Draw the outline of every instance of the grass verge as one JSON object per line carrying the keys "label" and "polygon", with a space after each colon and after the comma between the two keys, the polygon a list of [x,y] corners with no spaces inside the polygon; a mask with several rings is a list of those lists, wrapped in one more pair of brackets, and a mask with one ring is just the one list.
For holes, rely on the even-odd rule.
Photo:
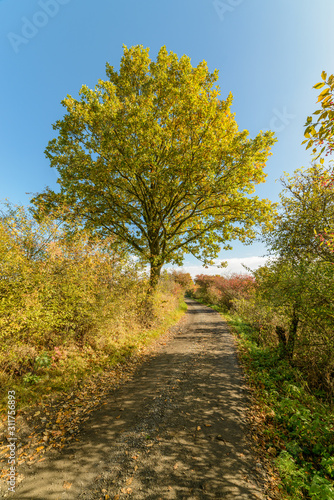
{"label": "grass verge", "polygon": [[298,369],[280,357],[280,351],[258,345],[256,332],[241,318],[221,310],[219,306],[207,304],[224,316],[236,338],[240,361],[244,369],[248,384],[252,393],[254,405],[251,411],[256,434],[254,438],[257,448],[274,463],[281,477],[281,497],[287,500],[301,500],[305,499],[334,500],[334,417],[333,406],[311,392]]}
{"label": "grass verge", "polygon": [[7,411],[7,395],[9,390],[14,390],[17,396],[17,408],[20,412],[42,400],[62,394],[70,393],[78,383],[82,384],[90,378],[98,376],[120,364],[126,362],[134,355],[138,355],[157,338],[173,325],[177,323],[186,311],[187,307],[182,296],[177,306],[167,312],[157,326],[147,329],[127,331],[117,339],[95,348],[88,344],[80,345],[65,345],[56,352],[41,352],[37,358],[31,370],[23,376],[9,377],[2,373],[2,391],[0,415],[4,416]]}

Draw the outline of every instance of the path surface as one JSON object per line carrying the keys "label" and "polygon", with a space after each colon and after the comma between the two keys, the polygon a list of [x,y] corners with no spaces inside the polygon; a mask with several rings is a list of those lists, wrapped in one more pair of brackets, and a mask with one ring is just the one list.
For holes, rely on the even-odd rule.
{"label": "path surface", "polygon": [[220,315],[209,308],[187,298],[188,311],[182,332],[177,335],[155,356],[142,364],[133,378],[111,392],[105,402],[84,425],[77,443],[24,472],[25,478],[10,498],[35,500],[120,499],[198,499],[252,500],[266,498],[256,472],[256,460],[252,457],[245,435],[245,415],[247,400],[243,377],[237,361],[233,339]]}

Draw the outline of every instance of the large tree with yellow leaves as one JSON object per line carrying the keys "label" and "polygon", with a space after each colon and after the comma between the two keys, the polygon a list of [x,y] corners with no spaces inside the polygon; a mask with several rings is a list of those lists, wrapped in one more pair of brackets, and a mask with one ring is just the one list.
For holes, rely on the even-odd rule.
{"label": "large tree with yellow leaves", "polygon": [[205,61],[192,68],[189,57],[177,55],[161,47],[155,63],[149,58],[149,50],[139,46],[125,47],[119,71],[107,64],[106,68],[107,80],[100,80],[93,91],[86,86],[81,87],[79,101],[68,95],[62,102],[67,111],[64,118],[55,123],[54,128],[59,132],[58,137],[50,141],[46,149],[46,155],[59,173],[60,191],[56,193],[48,188],[32,200],[40,216],[45,212],[62,212],[68,218],[79,220],[88,229],[103,236],[112,235],[126,244],[131,252],[150,265],[150,281],[152,289],[156,286],[162,266],[167,263],[181,264],[185,253],[192,254],[208,264],[217,256],[220,248],[229,248],[227,243],[232,239],[248,241],[255,236],[254,225],[267,221],[271,212],[271,202],[250,195],[254,192],[254,186],[265,179],[263,168],[275,140],[272,132],[259,133],[254,139],[249,139],[247,130],[239,132],[234,116],[230,110],[232,94],[225,100],[219,100],[218,71],[210,73]]}

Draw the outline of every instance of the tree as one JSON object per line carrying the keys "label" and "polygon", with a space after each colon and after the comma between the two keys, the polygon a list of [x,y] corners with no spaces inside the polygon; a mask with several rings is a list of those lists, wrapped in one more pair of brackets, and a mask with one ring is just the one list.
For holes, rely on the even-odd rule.
{"label": "tree", "polygon": [[334,270],[332,265],[320,260],[311,261],[306,258],[298,260],[281,257],[271,261],[259,268],[253,273],[256,280],[256,300],[257,306],[266,305],[280,320],[276,327],[276,333],[282,348],[282,354],[288,358],[292,359],[295,347],[298,347],[300,359],[311,359],[321,367],[327,366],[326,370],[332,365],[334,349],[333,336],[334,313],[333,300],[333,284]]}
{"label": "tree", "polygon": [[273,228],[264,232],[264,238],[271,252],[282,257],[299,261],[305,258],[312,260],[320,260],[334,262],[334,254],[330,244],[330,238],[333,230],[334,210],[334,190],[327,185],[332,175],[332,169],[321,164],[314,164],[309,168],[304,170],[300,169],[296,170],[293,175],[286,174],[281,180],[285,190],[280,194],[281,204],[281,209],[276,219],[276,223]]}
{"label": "tree", "polygon": [[[327,79],[327,73],[323,71],[321,76],[323,81],[316,84],[313,88],[318,89],[325,87],[320,93],[317,101],[321,103],[321,108],[312,113],[318,117],[315,122],[310,115],[306,120],[304,136],[306,137],[302,144],[307,143],[307,149],[313,146],[313,153],[318,158],[323,152],[327,156],[333,153],[334,147],[334,75],[330,75]],[[320,151],[316,148],[320,147]]]}
{"label": "tree", "polygon": [[300,263],[281,258],[276,260],[270,261],[264,266],[257,269],[254,273],[257,285],[257,299],[268,305],[276,312],[283,313],[287,319],[288,327],[288,333],[282,325],[276,325],[276,333],[278,337],[282,351],[283,357],[292,358],[300,322],[302,303],[301,297],[305,287],[306,275],[304,271],[306,267],[304,261]]}
{"label": "tree", "polygon": [[334,192],[327,187],[327,179],[331,177],[331,168],[314,162],[310,168],[296,170],[293,175],[286,174],[282,181],[284,189],[280,196],[281,201],[279,214],[273,227],[263,235],[271,254],[275,256],[274,260],[254,272],[257,285],[257,303],[270,307],[284,322],[275,326],[284,356],[292,359],[296,342],[302,359],[311,356],[313,361],[318,358],[316,371],[323,363],[328,367],[332,363],[333,343],[333,270],[334,256],[329,245],[319,245],[319,235],[324,235],[324,229],[331,227],[334,216]]}
{"label": "tree", "polygon": [[324,157],[315,162],[324,152],[326,156],[332,153],[334,112],[332,96],[334,88],[334,77],[329,77],[323,72],[323,81],[315,86],[316,90],[328,85],[319,95],[322,108],[313,114],[320,116],[314,124],[311,117],[307,118],[305,133],[307,148],[313,146],[313,164],[307,169],[298,169],[291,175],[287,174],[281,179],[284,189],[280,196],[280,209],[274,224],[264,231],[264,240],[275,258],[254,272],[257,286],[256,291],[257,306],[263,306],[276,315],[276,331],[283,355],[290,359],[295,355],[299,363],[310,370],[312,365],[319,379],[324,382],[331,372],[333,364],[333,295],[334,255],[332,243],[333,239],[334,201],[334,172],[330,164],[325,165]]}
{"label": "tree", "polygon": [[[321,109],[315,111],[313,114],[318,116],[317,121],[313,122],[312,117],[308,116],[304,134],[306,138],[303,143],[307,143],[307,149],[314,145],[313,152],[315,158],[319,158],[324,152],[326,157],[332,155],[334,148],[334,75],[330,75],[327,79],[327,74],[324,70],[321,75],[323,81],[316,84],[313,88],[320,89],[325,88],[319,93],[318,100],[321,104]],[[331,223],[332,228],[324,227],[320,233],[316,233],[321,246],[326,247],[332,253],[334,253],[334,229]],[[334,171],[326,171],[320,178],[321,186],[324,192],[333,197],[334,187]],[[324,158],[322,157],[319,162],[324,165]],[[320,151],[316,148],[320,147]]]}
{"label": "tree", "polygon": [[68,95],[62,102],[67,111],[63,119],[56,122],[54,128],[60,134],[47,145],[46,155],[59,174],[60,193],[48,189],[32,198],[37,218],[45,213],[67,208],[67,219],[79,220],[88,229],[102,236],[113,235],[126,244],[131,252],[150,265],[150,284],[152,290],[156,286],[163,263],[182,264],[184,253],[190,253],[207,263],[217,256],[221,246],[228,248],[227,242],[234,238],[249,242],[255,235],[254,226],[267,220],[273,207],[269,201],[250,196],[255,191],[253,186],[265,180],[263,168],[275,140],[271,131],[260,133],[251,141],[246,130],[239,132],[234,116],[230,110],[232,94],[225,100],[219,100],[218,71],[210,73],[204,61],[193,68],[187,56],[179,58],[162,46],[154,63],[149,59],[149,50],[140,46],[125,48],[118,74],[110,64],[106,64],[107,81],[100,80],[93,91],[84,85],[81,89],[79,101]]}

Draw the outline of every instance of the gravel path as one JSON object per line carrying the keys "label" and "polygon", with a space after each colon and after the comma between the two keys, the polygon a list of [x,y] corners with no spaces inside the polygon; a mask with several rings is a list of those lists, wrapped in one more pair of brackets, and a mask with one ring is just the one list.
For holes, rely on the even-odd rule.
{"label": "gravel path", "polygon": [[260,466],[252,455],[246,437],[245,413],[247,406],[247,395],[242,374],[238,364],[233,339],[220,315],[207,307],[187,298],[188,312],[182,330],[153,357],[142,364],[132,379],[109,393],[105,402],[83,426],[77,442],[24,472],[25,478],[10,498],[36,500],[79,500],[164,499],[222,499],[246,500],[265,499]]}

